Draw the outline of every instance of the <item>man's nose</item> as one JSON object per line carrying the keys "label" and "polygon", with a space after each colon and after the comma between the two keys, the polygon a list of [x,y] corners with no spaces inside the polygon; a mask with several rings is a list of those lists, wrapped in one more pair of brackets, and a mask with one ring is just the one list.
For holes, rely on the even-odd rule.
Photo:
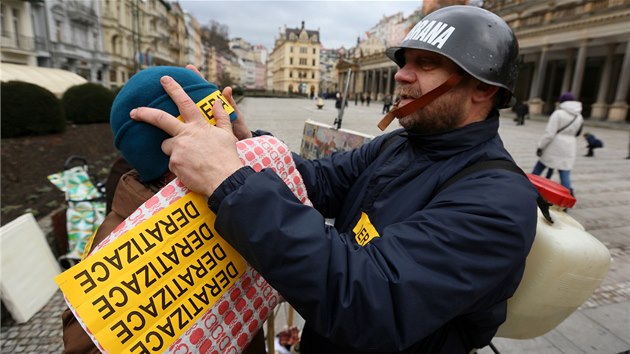
{"label": "man's nose", "polygon": [[401,83],[412,83],[416,80],[416,76],[414,71],[409,68],[409,65],[406,64],[396,72],[395,77],[394,77],[396,82]]}

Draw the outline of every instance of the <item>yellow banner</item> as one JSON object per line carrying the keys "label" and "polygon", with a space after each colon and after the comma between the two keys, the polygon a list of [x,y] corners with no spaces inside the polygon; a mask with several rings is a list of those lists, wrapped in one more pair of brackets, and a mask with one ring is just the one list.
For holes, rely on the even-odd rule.
{"label": "yellow banner", "polygon": [[[234,112],[234,108],[228,103],[227,99],[223,96],[219,90],[217,90],[212,93],[199,101],[196,104],[205,117],[211,125],[216,125],[216,121],[213,114],[212,109],[214,104],[217,99],[220,99],[224,109],[228,115]],[[180,121],[184,121],[181,115],[177,117]]]}
{"label": "yellow banner", "polygon": [[194,193],[190,193],[149,218],[76,265],[58,276],[55,280],[77,314],[104,349],[111,353],[144,353],[164,351],[207,311],[232,285],[246,270],[246,263],[238,253],[216,233],[214,227],[215,215],[208,208],[204,197]]}

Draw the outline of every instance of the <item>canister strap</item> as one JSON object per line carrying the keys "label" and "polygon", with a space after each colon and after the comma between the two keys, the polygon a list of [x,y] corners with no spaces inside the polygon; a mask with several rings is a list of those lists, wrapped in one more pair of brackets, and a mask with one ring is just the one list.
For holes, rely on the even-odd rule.
{"label": "canister strap", "polygon": [[[466,167],[451,177],[441,185],[434,194],[435,195],[439,194],[440,192],[448,187],[461,178],[477,171],[491,169],[504,169],[521,175],[527,178],[527,176],[523,170],[517,166],[514,162],[506,160],[488,160],[474,163]],[[554,223],[550,213],[549,208],[552,204],[542,197],[538,191],[537,204],[545,219],[552,224]]]}

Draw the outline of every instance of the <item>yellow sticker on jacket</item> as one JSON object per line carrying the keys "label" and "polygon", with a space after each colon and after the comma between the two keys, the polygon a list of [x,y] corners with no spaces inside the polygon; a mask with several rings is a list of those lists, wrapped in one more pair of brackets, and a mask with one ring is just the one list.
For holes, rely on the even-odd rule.
{"label": "yellow sticker on jacket", "polygon": [[359,220],[353,229],[353,231],[355,234],[355,240],[360,246],[364,246],[369,243],[373,239],[380,236],[370,221],[368,216],[366,213],[362,212]]}

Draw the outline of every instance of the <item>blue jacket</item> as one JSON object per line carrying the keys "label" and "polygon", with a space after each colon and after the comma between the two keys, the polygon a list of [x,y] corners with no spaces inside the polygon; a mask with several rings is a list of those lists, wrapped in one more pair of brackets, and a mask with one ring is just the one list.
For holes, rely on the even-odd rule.
{"label": "blue jacket", "polygon": [[587,134],[586,137],[587,143],[589,148],[599,148],[603,147],[603,142],[599,139],[595,137],[595,136],[591,134]]}
{"label": "blue jacket", "polygon": [[[499,116],[495,110],[487,120],[441,134],[419,135],[398,130],[350,152],[337,153],[325,159],[310,161],[294,156],[315,209],[301,204],[277,175],[268,169],[257,173],[244,167],[224,182],[209,200],[217,215],[215,228],[306,319],[301,348],[302,353],[462,353],[487,345],[506,316],[506,301],[514,292],[522,276],[524,265],[536,231],[536,191],[524,176],[504,170],[482,170],[466,176],[436,195],[435,190],[451,176],[476,161],[501,159],[512,160],[498,135]],[[353,230],[363,211],[379,235],[363,246],[358,245]],[[382,151],[380,146],[392,135],[401,135]],[[324,218],[336,218],[334,227],[325,225]]]}

